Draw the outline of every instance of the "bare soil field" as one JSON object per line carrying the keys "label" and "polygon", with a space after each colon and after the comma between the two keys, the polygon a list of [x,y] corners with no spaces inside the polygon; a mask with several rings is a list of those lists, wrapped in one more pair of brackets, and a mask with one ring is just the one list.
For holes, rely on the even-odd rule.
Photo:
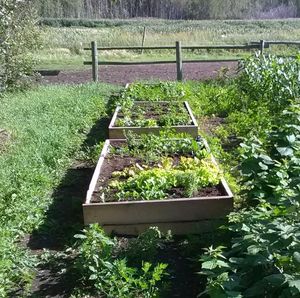
{"label": "bare soil field", "polygon": [[[99,81],[114,84],[123,85],[139,80],[176,80],[176,64],[161,64],[159,65],[110,66],[99,66]],[[224,69],[228,69],[227,75],[234,75],[237,70],[237,62],[203,62],[201,63],[188,63],[183,65],[183,75],[185,80],[204,80],[217,77]],[[41,82],[48,84],[75,84],[86,83],[92,81],[92,74],[91,70],[82,70],[80,71],[62,71],[56,76],[44,76]]]}

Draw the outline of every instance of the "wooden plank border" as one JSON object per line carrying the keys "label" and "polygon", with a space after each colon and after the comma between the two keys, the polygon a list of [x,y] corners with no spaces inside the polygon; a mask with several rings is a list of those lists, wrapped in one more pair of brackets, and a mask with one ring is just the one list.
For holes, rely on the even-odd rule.
{"label": "wooden plank border", "polygon": [[[106,156],[109,152],[109,146],[113,140],[106,140],[91,181],[83,208],[84,220],[85,224],[96,223],[101,224],[106,231],[129,235],[136,235],[150,226],[157,226],[167,228],[172,230],[174,234],[179,234],[198,231],[203,232],[203,226],[207,226],[207,222],[212,220],[212,222],[222,220],[233,208],[233,195],[225,180],[221,179],[220,187],[225,191],[226,195],[214,197],[205,197],[185,198],[162,200],[140,201],[108,202],[110,203],[91,203],[91,198],[95,190],[98,179],[101,174],[101,170]],[[214,157],[212,162],[216,163]],[[114,140],[119,142],[124,140]],[[188,227],[188,232],[184,227]],[[192,225],[195,229],[191,229]]]}
{"label": "wooden plank border", "polygon": [[[118,106],[115,111],[109,125],[109,139],[125,139],[125,134],[127,131],[131,131],[137,134],[159,134],[160,131],[164,129],[164,127],[157,126],[149,127],[116,127],[115,124],[116,121],[121,108],[122,107]],[[188,125],[179,125],[169,127],[177,133],[186,133],[194,137],[198,137],[198,124],[187,101],[181,102],[185,107],[190,118],[192,124]],[[141,104],[148,103],[148,101],[135,101],[134,104]],[[173,103],[170,101],[154,101],[158,104],[163,103]]]}

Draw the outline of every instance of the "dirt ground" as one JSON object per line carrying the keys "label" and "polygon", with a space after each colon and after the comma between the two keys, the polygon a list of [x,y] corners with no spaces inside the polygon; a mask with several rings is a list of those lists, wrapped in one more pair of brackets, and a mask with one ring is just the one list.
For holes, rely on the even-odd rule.
{"label": "dirt ground", "polygon": [[[107,66],[99,66],[99,81],[121,85],[139,80],[176,80],[176,64],[160,64],[158,65],[151,65]],[[188,63],[183,65],[183,74],[184,80],[204,80],[217,77],[224,69],[228,69],[227,75],[235,75],[237,68],[237,62],[203,62],[201,63]],[[86,83],[92,81],[92,74],[91,70],[81,70],[79,71],[62,71],[56,76],[44,76],[41,82],[48,84],[73,84]]]}

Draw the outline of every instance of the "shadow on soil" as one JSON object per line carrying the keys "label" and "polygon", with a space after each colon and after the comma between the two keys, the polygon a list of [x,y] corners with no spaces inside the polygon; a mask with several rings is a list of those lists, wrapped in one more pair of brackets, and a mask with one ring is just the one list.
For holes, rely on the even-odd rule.
{"label": "shadow on soil", "polygon": [[[54,252],[60,252],[64,250],[67,245],[71,245],[74,241],[74,235],[82,230],[83,224],[82,204],[84,200],[94,169],[94,165],[91,165],[86,162],[80,162],[76,161],[67,171],[59,186],[54,191],[52,195],[52,203],[47,212],[44,222],[39,229],[33,232],[30,236],[27,246],[35,253],[40,253],[44,248]],[[59,261],[54,264],[51,262],[39,267],[31,292],[31,297],[69,297],[71,291],[76,284],[76,280],[68,270],[65,274],[61,269],[68,267],[70,260],[63,260]],[[108,128],[109,118],[101,118],[91,129],[81,147],[82,152],[87,149],[106,139],[108,134]]]}
{"label": "shadow on soil", "polygon": [[[59,186],[55,189],[52,195],[52,203],[47,212],[43,225],[31,234],[27,245],[36,255],[41,254],[43,249],[47,249],[54,253],[62,253],[67,246],[71,246],[74,242],[74,235],[79,233],[83,227],[82,203],[84,200],[94,169],[94,165],[90,165],[86,162],[80,162],[76,161],[67,171]],[[62,254],[55,257],[51,257],[45,262],[37,268],[36,276],[31,289],[29,297],[34,298],[46,297],[53,298],[53,297],[60,298],[70,297],[72,291],[77,284],[77,279],[76,272],[71,271],[72,259],[66,258]],[[178,244],[175,243],[160,253],[161,261],[169,264],[170,274],[170,287],[162,297],[195,297],[205,288],[205,278],[200,278],[195,272],[199,271],[198,267],[194,268],[189,257],[181,254]],[[80,150],[85,151],[89,148],[106,139],[108,134],[107,128],[109,123],[109,119],[103,117],[93,126],[82,145]],[[197,242],[196,251],[187,255],[197,255],[199,247],[206,247]]]}

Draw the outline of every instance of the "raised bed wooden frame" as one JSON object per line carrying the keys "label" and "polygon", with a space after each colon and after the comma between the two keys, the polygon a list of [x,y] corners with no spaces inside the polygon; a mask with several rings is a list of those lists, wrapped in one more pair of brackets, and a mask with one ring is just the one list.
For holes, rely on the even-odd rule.
{"label": "raised bed wooden frame", "polygon": [[[101,168],[104,162],[106,156],[109,152],[109,145],[114,141],[122,141],[120,140],[106,140],[99,159],[87,192],[86,200],[83,206],[84,224],[100,223],[107,233],[113,233],[125,235],[137,235],[144,231],[151,226],[156,226],[163,231],[171,230],[173,234],[183,234],[207,232],[212,230],[223,221],[225,217],[233,208],[233,195],[225,180],[222,178],[220,184],[226,194],[227,195],[214,197],[201,197],[159,200],[143,201],[133,201],[100,203],[91,203],[92,196],[95,190],[98,179],[101,174]],[[213,162],[216,162],[213,157]]]}
{"label": "raised bed wooden frame", "polygon": [[[124,139],[125,137],[124,132],[131,131],[137,134],[158,134],[164,128],[163,126],[145,127],[116,127],[115,124],[119,113],[122,107],[118,106],[115,111],[109,125],[109,139]],[[181,103],[183,103],[185,107],[190,118],[192,124],[188,125],[184,125],[172,126],[170,127],[177,133],[186,133],[196,138],[198,134],[198,126],[197,122],[187,101]],[[135,104],[143,104],[148,102],[146,101],[135,101],[134,105]],[[156,104],[163,103],[170,103],[167,101],[157,101]]]}

